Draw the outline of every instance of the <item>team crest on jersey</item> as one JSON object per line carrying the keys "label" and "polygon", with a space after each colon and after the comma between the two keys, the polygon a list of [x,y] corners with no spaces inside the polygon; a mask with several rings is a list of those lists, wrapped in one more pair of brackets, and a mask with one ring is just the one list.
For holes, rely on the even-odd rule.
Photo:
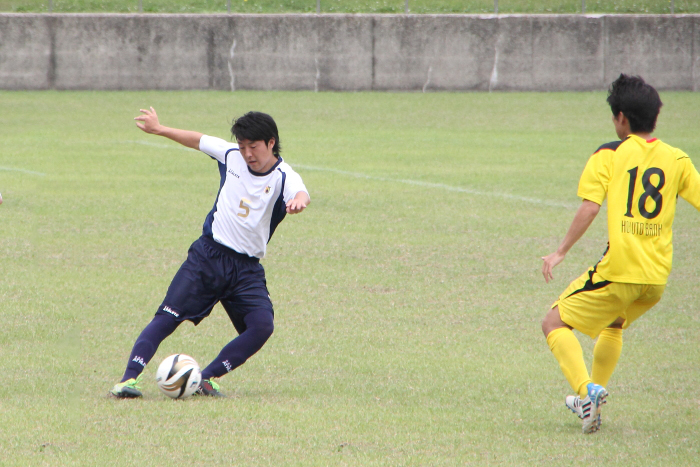
{"label": "team crest on jersey", "polygon": [[269,186],[267,186],[264,191],[265,194],[269,194],[271,190],[271,187]]}

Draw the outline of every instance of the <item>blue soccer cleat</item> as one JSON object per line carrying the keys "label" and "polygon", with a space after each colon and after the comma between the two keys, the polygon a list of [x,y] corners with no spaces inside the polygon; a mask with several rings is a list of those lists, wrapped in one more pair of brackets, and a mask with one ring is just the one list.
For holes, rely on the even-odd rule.
{"label": "blue soccer cleat", "polygon": [[584,434],[588,434],[593,433],[599,430],[601,423],[601,413],[602,407],[606,402],[608,394],[607,390],[603,386],[591,383],[587,385],[588,395],[583,399],[581,401],[581,407],[583,423],[582,430]]}

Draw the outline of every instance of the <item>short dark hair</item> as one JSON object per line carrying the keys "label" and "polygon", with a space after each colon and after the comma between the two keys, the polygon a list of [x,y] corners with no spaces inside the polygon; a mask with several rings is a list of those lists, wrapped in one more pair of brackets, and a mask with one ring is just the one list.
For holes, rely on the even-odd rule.
{"label": "short dark hair", "polygon": [[640,132],[646,132],[651,133],[655,128],[658,115],[663,104],[656,90],[639,76],[630,76],[622,74],[610,85],[607,101],[610,105],[613,115],[617,116],[621,111],[630,123],[630,128],[633,133]]}
{"label": "short dark hair", "polygon": [[231,132],[234,137],[240,140],[258,141],[263,140],[267,145],[272,138],[276,139],[273,148],[273,153],[276,157],[280,157],[281,147],[277,126],[274,120],[270,115],[259,112],[252,111],[245,114],[234,121]]}

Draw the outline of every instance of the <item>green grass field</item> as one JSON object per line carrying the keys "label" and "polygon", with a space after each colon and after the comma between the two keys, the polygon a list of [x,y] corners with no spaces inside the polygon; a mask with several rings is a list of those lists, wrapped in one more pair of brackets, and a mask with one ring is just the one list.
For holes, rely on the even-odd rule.
{"label": "green grass field", "polygon": [[[230,7],[231,13],[315,13],[317,9],[317,0],[229,0],[180,0],[106,0],[0,0],[0,11],[19,12],[47,12],[51,9],[58,13],[96,12],[139,13],[139,4],[145,13],[226,13]],[[700,13],[700,0],[585,0],[586,13],[618,13],[663,14],[670,13],[673,4],[673,13]],[[447,13],[480,14],[494,12],[494,0],[409,0],[410,13]],[[321,0],[321,13],[405,13],[406,0]],[[582,9],[582,0],[558,0],[554,1],[532,0],[498,0],[498,13],[580,13]]]}
{"label": "green grass field", "polygon": [[[554,283],[544,284],[540,258],[557,247],[577,208],[576,183],[588,156],[601,144],[616,139],[603,93],[442,93],[170,92],[0,92],[0,191],[5,201],[0,207],[0,355],[4,384],[0,385],[0,466],[174,466],[178,465],[307,466],[622,465],[695,466],[699,453],[700,316],[697,284],[700,273],[700,213],[681,200],[676,221],[674,269],[663,301],[626,332],[624,352],[612,381],[601,433],[583,437],[578,419],[564,408],[564,396],[571,392],[540,332],[540,320],[555,297],[603,252],[607,237],[603,214],[556,270]],[[135,338],[151,318],[212,205],[218,188],[218,170],[212,159],[136,129],[132,117],[153,104],[165,125],[194,129],[227,139],[231,119],[253,108],[270,113],[277,119],[285,159],[302,174],[313,200],[306,213],[288,217],[273,236],[264,263],[276,312],[276,334],[248,363],[219,381],[230,399],[173,401],[160,394],[153,381],[158,362],[171,353],[189,353],[205,366],[236,333],[219,305],[197,328],[186,322],[162,346],[145,372],[144,399],[118,402],[106,393],[121,376]],[[666,93],[656,136],[700,159],[700,93]],[[583,336],[583,349],[589,356],[593,343]]]}

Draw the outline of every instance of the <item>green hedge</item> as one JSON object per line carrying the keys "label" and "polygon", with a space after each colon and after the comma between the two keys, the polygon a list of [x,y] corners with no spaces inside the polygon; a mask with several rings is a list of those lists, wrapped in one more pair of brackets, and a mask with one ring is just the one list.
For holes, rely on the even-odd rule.
{"label": "green hedge", "polygon": [[[317,9],[317,0],[0,0],[0,12],[22,12],[39,13],[52,11],[58,13],[94,12],[99,13],[188,13],[227,13],[229,9],[233,13],[314,13]],[[700,0],[562,0],[556,1],[530,0],[407,0],[410,13],[453,13],[474,14],[493,13],[497,1],[499,13],[581,13],[584,1],[586,13],[635,13],[639,14],[700,13]],[[320,0],[321,13],[404,13],[406,5],[406,0]]]}

